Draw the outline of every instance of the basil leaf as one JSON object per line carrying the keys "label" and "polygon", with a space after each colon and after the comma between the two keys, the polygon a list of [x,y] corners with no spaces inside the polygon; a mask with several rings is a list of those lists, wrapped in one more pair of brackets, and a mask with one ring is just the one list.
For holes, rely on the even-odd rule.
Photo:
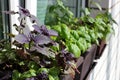
{"label": "basil leaf", "polygon": [[79,39],[79,35],[78,35],[77,31],[73,30],[71,30],[71,34],[72,34],[74,38],[78,40]]}
{"label": "basil leaf", "polygon": [[68,47],[70,52],[72,52],[76,58],[79,58],[81,54],[81,50],[79,48],[76,44],[70,43]]}
{"label": "basil leaf", "polygon": [[61,25],[61,37],[65,39],[69,39],[70,37],[70,29],[66,26],[68,25],[62,24]]}

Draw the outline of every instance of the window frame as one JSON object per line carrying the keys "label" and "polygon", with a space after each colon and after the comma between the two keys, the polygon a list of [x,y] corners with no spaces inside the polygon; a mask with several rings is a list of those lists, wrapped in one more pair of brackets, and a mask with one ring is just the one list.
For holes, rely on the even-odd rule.
{"label": "window frame", "polygon": [[[18,15],[10,15],[10,32],[14,34],[17,34],[17,32],[13,26],[14,24],[18,24],[19,23],[18,20]],[[9,4],[10,4],[9,8],[10,6],[10,11],[18,11],[19,9],[18,8],[19,4],[19,0],[10,0]]]}

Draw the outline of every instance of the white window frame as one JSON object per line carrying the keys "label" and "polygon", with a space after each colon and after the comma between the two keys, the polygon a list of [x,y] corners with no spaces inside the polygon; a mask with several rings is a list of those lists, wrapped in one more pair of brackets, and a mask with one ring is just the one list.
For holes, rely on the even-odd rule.
{"label": "white window frame", "polygon": [[[37,0],[25,0],[25,8],[29,10],[31,14],[35,15],[36,17],[37,13]],[[19,23],[18,19],[19,15],[10,15],[10,25],[11,33],[16,34],[18,34],[14,27],[13,28],[13,24],[19,24]],[[9,2],[10,6],[8,7],[10,7],[10,11],[19,11],[18,5],[19,7],[20,5],[19,4],[19,0],[10,0]],[[29,21],[28,22],[27,20],[28,24],[30,24]],[[32,5],[32,6],[31,7],[31,5]]]}
{"label": "white window frame", "polygon": [[37,14],[37,0],[25,0],[25,8],[29,10],[31,14],[32,14],[36,16]]}
{"label": "white window frame", "polygon": [[[25,1],[25,8],[28,9],[32,15],[37,16],[37,0],[27,0]],[[27,25],[29,26],[30,30],[33,30],[32,23],[29,21],[29,19],[27,19]],[[28,24],[29,24],[29,25]]]}
{"label": "white window frame", "polygon": [[[11,33],[16,34],[17,34],[17,32],[13,26],[13,24],[18,24],[19,23],[18,18],[19,15],[10,15],[10,27]],[[9,1],[10,7],[9,5],[10,9],[8,10],[13,11],[18,11],[19,9],[18,8],[19,4],[19,0],[11,0]]]}

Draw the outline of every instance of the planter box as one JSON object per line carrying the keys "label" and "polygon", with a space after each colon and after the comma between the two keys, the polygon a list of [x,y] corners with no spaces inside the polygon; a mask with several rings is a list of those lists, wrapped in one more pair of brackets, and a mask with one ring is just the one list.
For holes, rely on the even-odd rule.
{"label": "planter box", "polygon": [[106,46],[106,43],[103,39],[102,41],[101,39],[100,44],[101,45],[97,46],[97,50],[96,53],[97,51],[96,56],[95,58],[98,59],[100,58]]}
{"label": "planter box", "polygon": [[[84,80],[90,71],[93,65],[93,61],[95,57],[96,53],[97,46],[96,45],[92,45],[92,47],[87,50],[83,55],[82,54],[80,58],[78,58],[76,65],[77,63],[77,67],[80,73],[79,75],[77,72],[76,72],[74,80]],[[61,79],[59,80],[73,80],[73,78],[69,75],[61,75]],[[0,79],[5,78],[3,77],[8,77],[8,80],[9,80],[10,76],[11,78],[10,73],[6,73],[6,74],[0,75]],[[2,74],[2,72],[0,72],[0,74]]]}
{"label": "planter box", "polygon": [[[77,64],[78,69],[80,73],[79,75],[77,72],[76,72],[74,80],[85,80],[86,77],[92,68],[93,66],[93,61],[95,58],[97,47],[98,46],[94,44],[94,46],[93,44],[91,48],[90,48],[78,59]],[[66,75],[61,79],[64,80],[73,80],[71,76],[70,75]]]}
{"label": "planter box", "polygon": [[87,74],[87,77],[86,75],[85,80],[89,80],[90,79],[90,75],[97,63],[98,62],[94,62],[91,68]]}
{"label": "planter box", "polygon": [[80,70],[81,74],[77,75],[76,74],[75,80],[84,80],[86,77],[93,64],[93,61],[95,58],[97,47],[96,45],[92,45],[92,47],[87,50],[84,54],[83,56],[84,58],[83,64],[77,68]]}
{"label": "planter box", "polygon": [[[69,75],[62,75],[60,80],[73,80],[73,78]],[[83,64],[84,58],[81,56],[77,61],[77,67],[81,66]],[[78,70],[80,71],[79,68]]]}

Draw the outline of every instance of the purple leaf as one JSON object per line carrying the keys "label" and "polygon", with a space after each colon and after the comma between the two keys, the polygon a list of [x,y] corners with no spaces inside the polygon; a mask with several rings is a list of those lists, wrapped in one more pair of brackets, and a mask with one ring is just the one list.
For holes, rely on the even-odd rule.
{"label": "purple leaf", "polygon": [[33,46],[33,48],[32,46],[30,50],[32,51],[36,51],[48,57],[55,57],[55,53],[52,52],[49,48],[45,47],[42,48],[38,46]]}
{"label": "purple leaf", "polygon": [[43,25],[40,27],[37,25],[33,25],[34,30],[41,34],[41,33],[48,36],[58,36],[58,33],[56,31],[52,30],[48,30],[45,25]]}
{"label": "purple leaf", "polygon": [[48,30],[49,35],[52,36],[58,36],[58,33],[56,31],[52,30]]}
{"label": "purple leaf", "polygon": [[23,29],[23,33],[27,36],[32,35],[30,29],[28,25],[23,25],[26,27],[24,28]]}
{"label": "purple leaf", "polygon": [[38,33],[42,33],[39,26],[37,25],[33,25],[34,30],[38,32]]}
{"label": "purple leaf", "polygon": [[49,36],[48,30],[47,29],[45,25],[42,25],[40,28],[40,29],[42,32],[42,34]]}
{"label": "purple leaf", "polygon": [[39,19],[35,16],[34,15],[30,15],[30,21],[33,23],[35,23],[39,26],[41,26]]}
{"label": "purple leaf", "polygon": [[43,25],[40,27],[42,31],[46,31],[47,29],[45,25]]}
{"label": "purple leaf", "polygon": [[41,45],[50,43],[52,40],[48,37],[43,35],[39,35],[34,37],[34,41],[36,44],[40,44]]}
{"label": "purple leaf", "polygon": [[34,30],[41,34],[41,33],[45,35],[48,35],[48,31],[46,27],[43,25],[40,27],[37,25],[33,25]]}
{"label": "purple leaf", "polygon": [[17,14],[19,12],[9,11],[2,11],[3,13],[8,14]]}
{"label": "purple leaf", "polygon": [[30,41],[28,37],[27,36],[23,34],[18,34],[20,35],[15,36],[15,40],[20,43],[23,44],[24,43],[28,43]]}
{"label": "purple leaf", "polygon": [[25,14],[23,15],[30,16],[31,15],[28,9],[25,9],[19,6],[20,14]]}

